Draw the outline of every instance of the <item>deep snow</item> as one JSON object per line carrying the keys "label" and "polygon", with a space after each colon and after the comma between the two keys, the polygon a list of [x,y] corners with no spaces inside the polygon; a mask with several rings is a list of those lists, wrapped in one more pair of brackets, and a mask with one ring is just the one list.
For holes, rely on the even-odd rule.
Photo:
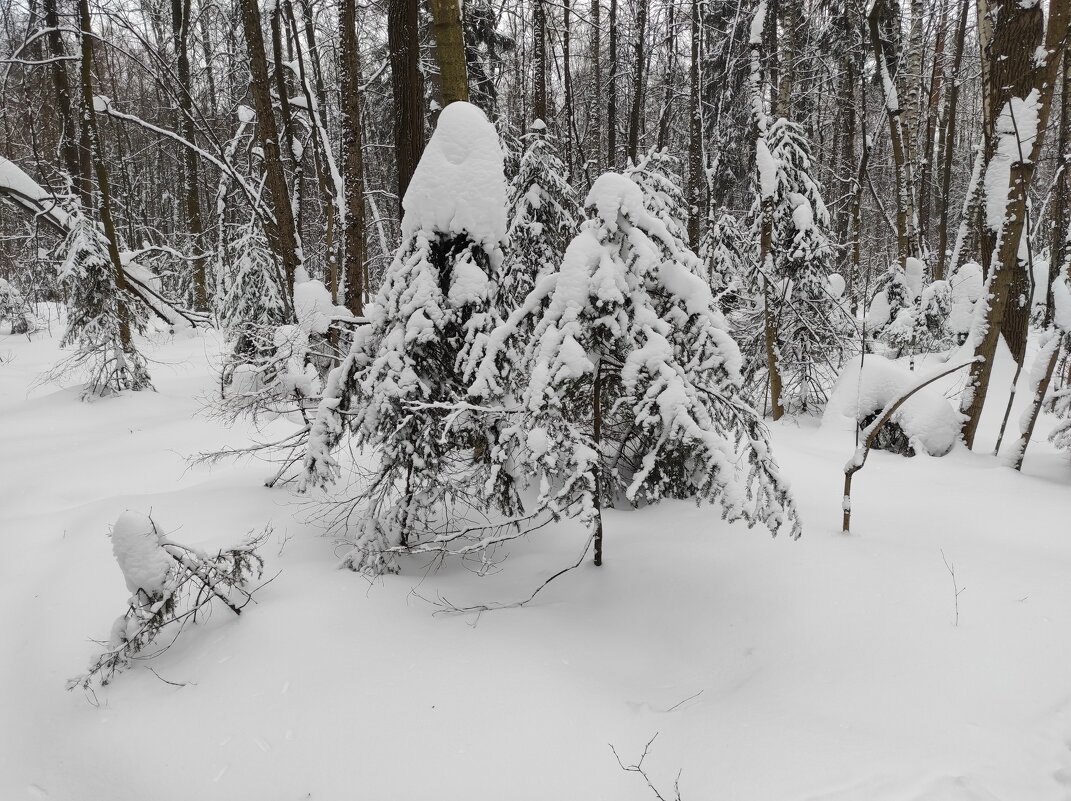
{"label": "deep snow", "polygon": [[[217,335],[191,332],[148,345],[157,391],[81,404],[77,388],[28,387],[58,357],[55,338],[0,336],[0,635],[7,651],[0,665],[0,799],[136,800],[461,799],[653,799],[640,777],[620,771],[607,744],[629,764],[658,732],[644,766],[668,798],[679,769],[682,799],[849,801],[1066,801],[1071,795],[1071,607],[1070,466],[1042,440],[1052,421],[1042,418],[1021,476],[986,454],[1004,400],[992,404],[978,452],[906,459],[876,451],[855,481],[852,536],[839,534],[842,466],[854,449],[853,434],[807,421],[773,425],[775,452],[795,489],[805,529],[799,542],[721,522],[713,511],[682,503],[607,515],[606,565],[583,567],[559,579],[526,608],[467,615],[435,615],[438,596],[457,604],[517,600],[574,557],[584,538],[566,525],[519,542],[497,573],[481,580],[460,564],[425,573],[422,562],[404,561],[403,574],[372,583],[336,567],[335,543],[310,523],[312,510],[285,490],[261,486],[272,467],[254,462],[191,468],[185,457],[226,444],[238,447],[255,434],[198,416],[203,398],[216,390]],[[129,595],[106,532],[125,508],[149,514],[176,540],[207,548],[231,544],[270,523],[267,574],[283,571],[238,618],[221,608],[150,665],[139,665],[96,694],[96,706],[63,682],[84,669]],[[953,588],[941,551],[955,564],[961,620],[954,627]],[[1010,371],[1001,363],[992,386],[1006,386]]]}

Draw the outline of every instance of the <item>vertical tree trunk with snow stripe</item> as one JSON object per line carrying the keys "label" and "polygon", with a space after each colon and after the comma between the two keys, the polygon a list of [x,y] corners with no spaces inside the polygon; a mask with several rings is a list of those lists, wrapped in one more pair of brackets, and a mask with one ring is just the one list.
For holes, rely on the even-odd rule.
{"label": "vertical tree trunk with snow stripe", "polygon": [[[989,146],[990,153],[999,153],[1004,146],[1007,165],[1007,190],[1000,180],[1002,173],[994,169],[995,159],[991,157],[986,172],[986,209],[994,243],[987,287],[989,302],[977,331],[972,332],[975,358],[961,404],[965,419],[963,433],[967,447],[973,447],[988,387],[1002,324],[1017,271],[1020,241],[1027,212],[1027,194],[1044,140],[1058,67],[1066,45],[1071,0],[1051,0],[1044,40],[1044,59],[1039,59],[1028,34],[1030,27],[1015,24],[1012,8],[998,18],[997,25],[1009,24],[1009,30],[994,29],[990,69],[991,77],[1001,93],[991,95],[991,99],[1006,98],[994,124],[994,139]],[[999,221],[989,217],[1002,210]],[[1002,128],[1001,119],[1010,120]],[[1024,116],[1015,120],[1016,112]],[[1004,0],[1011,6],[1015,0]]]}

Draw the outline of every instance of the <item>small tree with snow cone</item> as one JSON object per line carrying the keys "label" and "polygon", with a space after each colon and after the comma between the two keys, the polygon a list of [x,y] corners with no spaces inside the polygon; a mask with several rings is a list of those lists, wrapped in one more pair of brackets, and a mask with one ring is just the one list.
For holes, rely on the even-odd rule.
{"label": "small tree with snow cone", "polygon": [[469,394],[485,403],[502,391],[501,355],[519,344],[527,370],[514,389],[520,405],[518,418],[498,447],[497,459],[524,462],[540,480],[540,506],[556,514],[575,513],[591,527],[596,565],[602,561],[602,507],[605,502],[653,503],[665,498],[691,498],[720,505],[724,518],[767,525],[774,532],[786,525],[798,534],[798,521],[785,483],[781,478],[760,418],[742,397],[739,351],[717,309],[698,260],[664,224],[647,210],[639,185],[612,172],[597,179],[585,203],[592,215],[567,249],[560,271],[540,282],[522,305],[492,336],[487,355]]}
{"label": "small tree with snow cone", "polygon": [[[480,361],[487,338],[500,320],[493,303],[506,235],[506,189],[497,134],[481,111],[468,103],[453,102],[440,113],[437,129],[426,148],[404,198],[403,241],[368,312],[371,325],[359,332],[346,359],[333,371],[313,425],[302,486],[330,484],[341,471],[332,453],[348,431],[357,446],[375,450],[376,462],[356,501],[363,518],[348,565],[369,573],[394,569],[392,550],[415,545],[443,523],[444,517],[464,517],[468,508],[489,506],[509,512],[516,502],[509,473],[494,468],[489,457],[498,437],[496,426],[463,405],[472,366]],[[353,504],[346,502],[343,515],[350,518]]]}

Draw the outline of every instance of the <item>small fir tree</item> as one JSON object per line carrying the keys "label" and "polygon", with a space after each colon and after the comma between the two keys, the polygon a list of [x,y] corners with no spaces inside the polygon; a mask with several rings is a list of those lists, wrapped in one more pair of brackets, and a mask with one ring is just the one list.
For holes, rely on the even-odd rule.
{"label": "small fir tree", "polygon": [[509,473],[493,468],[489,457],[498,439],[497,427],[462,405],[473,366],[480,359],[489,334],[501,320],[493,303],[506,235],[506,190],[497,135],[481,111],[466,102],[455,102],[443,110],[404,198],[403,241],[367,314],[371,324],[358,333],[344,362],[331,374],[311,432],[302,485],[327,485],[341,473],[333,452],[347,432],[356,447],[374,449],[376,462],[358,497],[364,520],[355,536],[355,548],[346,561],[354,569],[376,573],[394,569],[391,549],[414,546],[450,519],[464,518],[470,509],[490,507],[509,513],[517,504]]}
{"label": "small fir tree", "polygon": [[766,137],[770,157],[775,170],[772,200],[771,275],[765,277],[772,283],[771,296],[777,321],[777,349],[782,380],[781,401],[788,410],[803,413],[817,412],[822,409],[846,355],[845,348],[850,332],[850,321],[845,319],[842,306],[828,292],[828,282],[834,253],[828,239],[829,216],[816,180],[809,142],[801,126],[781,117],[770,124]]}
{"label": "small fir tree", "polygon": [[568,182],[565,166],[557,156],[555,140],[549,135],[542,120],[535,120],[522,140],[524,147],[517,174],[509,188],[508,212],[510,249],[504,261],[499,289],[499,307],[506,316],[532,289],[539,277],[556,270],[569,240],[575,232],[580,214],[575,194]]}
{"label": "small fir tree", "polygon": [[133,344],[132,331],[141,325],[141,317],[129,294],[119,292],[113,265],[106,251],[101,232],[75,203],[69,213],[69,232],[62,246],[65,257],[60,268],[60,277],[68,293],[67,324],[61,346],[75,348],[75,353],[54,369],[58,374],[70,369],[88,376],[82,398],[110,395],[126,390],[152,389],[144,359]]}
{"label": "small fir tree", "polygon": [[543,279],[525,301],[495,333],[469,394],[483,404],[502,392],[503,374],[497,360],[512,347],[522,349],[526,371],[513,382],[520,413],[501,439],[495,457],[499,463],[522,462],[539,479],[541,507],[556,515],[575,514],[592,527],[596,562],[601,562],[601,507],[608,502],[647,504],[666,498],[688,498],[720,505],[724,518],[765,524],[774,532],[786,525],[798,534],[798,523],[788,490],[771,455],[767,434],[758,415],[743,399],[739,352],[716,308],[699,260],[663,222],[648,211],[640,187],[625,176],[609,173],[596,180],[585,204],[592,215],[568,247],[560,271]]}

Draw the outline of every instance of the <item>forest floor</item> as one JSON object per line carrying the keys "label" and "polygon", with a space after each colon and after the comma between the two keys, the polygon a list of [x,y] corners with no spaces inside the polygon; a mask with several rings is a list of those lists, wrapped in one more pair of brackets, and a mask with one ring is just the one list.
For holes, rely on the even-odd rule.
{"label": "forest floor", "polygon": [[[82,404],[77,387],[32,384],[59,356],[57,327],[54,336],[0,337],[0,642],[0,800],[147,801],[409,799],[635,801],[656,798],[640,776],[618,766],[634,764],[655,735],[642,766],[667,800],[678,776],[682,801],[1068,801],[1071,783],[1071,464],[1042,440],[1052,421],[1043,419],[1020,475],[989,455],[998,412],[990,409],[979,451],[908,459],[877,451],[856,479],[852,536],[840,534],[842,467],[854,449],[853,434],[806,420],[772,425],[776,456],[794,487],[805,530],[798,542],[722,522],[712,510],[681,503],[607,515],[606,564],[582,566],[558,579],[527,607],[475,614],[438,614],[440,598],[459,605],[522,599],[552,573],[574,561],[585,537],[566,523],[520,541],[493,575],[478,578],[466,565],[406,561],[401,574],[373,582],[337,567],[340,551],[314,523],[316,509],[286,488],[264,488],[272,466],[255,461],[191,467],[189,456],[262,436],[245,423],[228,429],[202,411],[217,388],[218,336],[212,332],[158,337],[146,346],[157,390]],[[270,525],[268,584],[239,618],[220,608],[152,662],[138,664],[91,697],[63,686],[93,658],[128,596],[106,533],[125,508],[150,513],[178,541],[215,549]],[[995,377],[1006,386],[1010,372],[1004,362]]]}

